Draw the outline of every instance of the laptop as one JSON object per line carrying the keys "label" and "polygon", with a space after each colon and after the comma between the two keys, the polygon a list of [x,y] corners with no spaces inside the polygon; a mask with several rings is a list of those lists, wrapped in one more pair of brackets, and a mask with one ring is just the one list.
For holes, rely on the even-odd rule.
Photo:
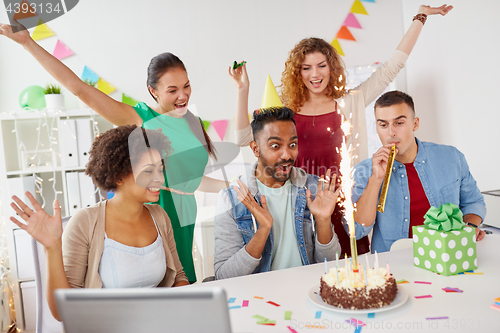
{"label": "laptop", "polygon": [[208,332],[227,333],[231,332],[226,294],[221,287],[203,287],[197,288],[181,287],[179,288],[150,288],[106,289],[59,289],[54,292],[60,316],[66,333],[90,332],[96,333],[178,332]]}

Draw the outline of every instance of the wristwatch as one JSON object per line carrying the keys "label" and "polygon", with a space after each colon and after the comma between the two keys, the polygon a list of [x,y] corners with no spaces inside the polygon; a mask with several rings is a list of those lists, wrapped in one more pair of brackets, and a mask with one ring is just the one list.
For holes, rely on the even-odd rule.
{"label": "wristwatch", "polygon": [[465,222],[466,225],[471,226],[475,228],[478,228],[479,226],[475,224],[469,222]]}

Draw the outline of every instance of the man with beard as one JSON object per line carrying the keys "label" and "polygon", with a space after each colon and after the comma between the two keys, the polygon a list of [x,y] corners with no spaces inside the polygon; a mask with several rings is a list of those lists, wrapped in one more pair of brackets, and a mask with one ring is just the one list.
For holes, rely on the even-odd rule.
{"label": "man with beard", "polygon": [[307,174],[302,169],[293,167],[298,152],[297,135],[292,110],[284,107],[273,107],[257,110],[253,115],[252,123],[253,139],[250,146],[258,160],[241,176],[226,189],[220,191],[217,201],[214,232],[215,238],[215,254],[214,265],[216,279],[220,279],[305,265],[333,259],[340,246],[337,236],[333,230],[330,218],[336,204],[340,189],[335,189],[336,175],[330,175],[330,169],[321,178]]}

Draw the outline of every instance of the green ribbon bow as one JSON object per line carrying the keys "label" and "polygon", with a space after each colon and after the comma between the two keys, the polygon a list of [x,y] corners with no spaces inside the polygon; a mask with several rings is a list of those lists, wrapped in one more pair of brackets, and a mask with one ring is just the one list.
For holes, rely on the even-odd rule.
{"label": "green ribbon bow", "polygon": [[463,221],[463,214],[457,205],[450,203],[446,203],[448,204],[442,205],[438,208],[432,206],[427,212],[424,217],[425,218],[424,225],[429,229],[433,229],[439,231],[461,230],[465,225]]}

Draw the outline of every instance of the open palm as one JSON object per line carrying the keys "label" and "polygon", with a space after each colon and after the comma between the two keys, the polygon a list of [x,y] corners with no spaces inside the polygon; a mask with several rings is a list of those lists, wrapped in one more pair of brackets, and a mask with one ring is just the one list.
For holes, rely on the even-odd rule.
{"label": "open palm", "polygon": [[26,223],[22,223],[14,217],[10,217],[11,221],[21,228],[29,233],[33,238],[39,242],[46,248],[50,248],[61,239],[62,233],[62,224],[61,213],[58,201],[54,200],[53,206],[54,210],[54,216],[51,216],[45,212],[32,195],[28,192],[25,193],[34,208],[34,211],[27,206],[23,201],[16,196],[11,197],[17,203],[11,203],[11,206],[16,212]]}
{"label": "open palm", "polygon": [[318,190],[316,196],[313,201],[310,190],[307,190],[306,198],[307,200],[308,206],[311,212],[317,219],[322,218],[329,219],[333,212],[340,192],[340,187],[335,190],[336,180],[336,174],[331,175],[330,169],[328,169],[326,174],[326,181],[322,175],[318,182]]}

